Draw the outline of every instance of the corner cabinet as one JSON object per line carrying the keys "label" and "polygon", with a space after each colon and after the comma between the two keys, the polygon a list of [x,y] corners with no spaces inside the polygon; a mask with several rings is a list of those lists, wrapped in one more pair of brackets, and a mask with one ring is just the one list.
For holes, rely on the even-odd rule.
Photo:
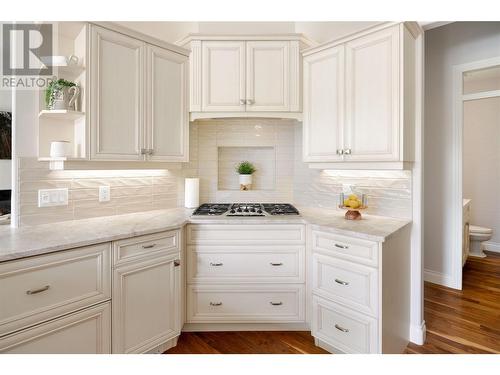
{"label": "corner cabinet", "polygon": [[299,35],[251,36],[206,36],[194,35],[179,43],[191,49],[190,62],[190,103],[191,119],[221,117],[278,117],[301,118],[300,48],[304,43]]}
{"label": "corner cabinet", "polygon": [[[415,38],[403,23],[384,27],[347,40],[318,47],[305,52],[303,61],[304,79],[303,161],[310,163],[336,163],[331,167],[342,167],[353,168],[357,165],[364,168],[391,169],[404,168],[404,162],[413,162],[413,150],[415,119],[415,51],[416,45]],[[328,167],[320,164],[321,168]]]}
{"label": "corner cabinet", "polygon": [[90,116],[91,160],[146,160],[171,162],[188,161],[188,108],[187,103],[188,57],[177,52],[153,45],[126,34],[95,25],[90,25]]}

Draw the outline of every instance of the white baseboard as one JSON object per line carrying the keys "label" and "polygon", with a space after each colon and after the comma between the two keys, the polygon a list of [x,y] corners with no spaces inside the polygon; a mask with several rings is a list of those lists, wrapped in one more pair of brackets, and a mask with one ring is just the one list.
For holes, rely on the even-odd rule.
{"label": "white baseboard", "polygon": [[484,250],[492,252],[496,252],[500,253],[500,243],[488,241],[483,243],[484,249]]}
{"label": "white baseboard", "polygon": [[438,272],[424,269],[424,280],[433,283],[441,285],[452,288],[456,288],[455,287],[452,276],[448,275]]}
{"label": "white baseboard", "polygon": [[182,329],[183,332],[194,332],[217,331],[310,331],[309,324],[305,323],[185,323]]}
{"label": "white baseboard", "polygon": [[410,328],[410,341],[418,345],[422,345],[425,343],[426,335],[426,325],[424,320],[420,325],[411,325]]}

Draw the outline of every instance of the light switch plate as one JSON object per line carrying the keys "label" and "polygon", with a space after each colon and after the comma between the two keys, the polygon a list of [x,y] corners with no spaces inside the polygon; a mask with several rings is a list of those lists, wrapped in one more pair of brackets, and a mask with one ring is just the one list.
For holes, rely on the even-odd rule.
{"label": "light switch plate", "polygon": [[69,196],[68,188],[61,188],[57,189],[42,189],[38,190],[38,207],[44,207],[63,206],[68,205],[68,194]]}
{"label": "light switch plate", "polygon": [[105,202],[110,201],[110,186],[99,186],[99,202]]}

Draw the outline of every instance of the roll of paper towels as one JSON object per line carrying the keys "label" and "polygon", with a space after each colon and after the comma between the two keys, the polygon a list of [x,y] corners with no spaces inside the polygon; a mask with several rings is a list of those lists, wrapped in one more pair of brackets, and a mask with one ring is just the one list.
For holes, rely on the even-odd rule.
{"label": "roll of paper towels", "polygon": [[197,208],[199,205],[199,178],[186,178],[185,181],[185,207],[188,208]]}

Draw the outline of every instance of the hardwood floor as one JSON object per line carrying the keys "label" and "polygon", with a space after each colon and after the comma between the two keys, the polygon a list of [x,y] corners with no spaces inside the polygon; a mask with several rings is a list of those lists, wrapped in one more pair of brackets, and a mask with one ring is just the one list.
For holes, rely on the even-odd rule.
{"label": "hardwood floor", "polygon": [[191,333],[183,332],[180,337],[177,346],[165,352],[165,354],[327,354],[327,352],[320,348],[315,346],[313,338],[308,331],[257,331],[247,332],[237,331],[239,332],[201,332]]}
{"label": "hardwood floor", "polygon": [[425,282],[424,301],[424,313],[427,330],[427,336],[426,343],[422,346],[408,344],[407,353],[500,353],[500,254],[491,253],[485,258],[469,258],[464,268],[463,275],[463,290],[460,291]]}

